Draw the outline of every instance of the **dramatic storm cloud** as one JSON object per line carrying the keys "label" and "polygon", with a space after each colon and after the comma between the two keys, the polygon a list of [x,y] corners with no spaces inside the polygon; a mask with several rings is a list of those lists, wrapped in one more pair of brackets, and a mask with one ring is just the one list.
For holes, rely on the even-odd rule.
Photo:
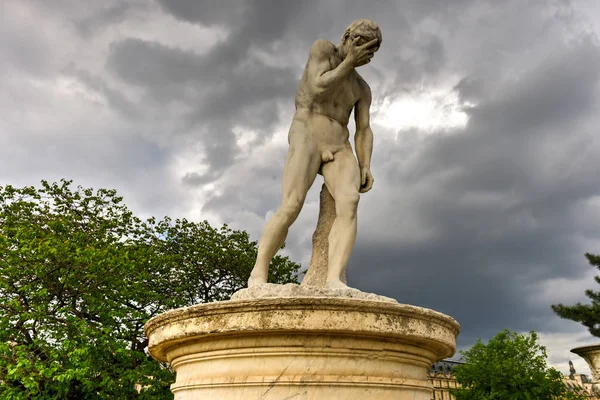
{"label": "dramatic storm cloud", "polygon": [[[375,187],[360,200],[358,240],[347,271],[351,286],[396,298],[402,302],[433,308],[455,317],[463,325],[458,346],[467,348],[478,336],[486,340],[503,328],[519,331],[537,330],[550,351],[551,362],[565,372],[570,348],[595,341],[581,326],[554,317],[550,304],[584,301],[583,291],[593,285],[593,269],[585,263],[583,252],[600,252],[600,135],[600,44],[600,8],[595,1],[356,1],[324,0],[285,2],[281,1],[115,0],[99,2],[23,0],[4,0],[0,17],[0,184],[35,185],[42,179],[68,178],[83,186],[116,188],[137,214],[205,219],[247,230],[257,241],[265,223],[278,206],[289,124],[294,111],[294,94],[312,42],[321,38],[337,43],[346,26],[356,18],[371,18],[381,25],[384,43],[372,62],[359,70],[373,90],[372,125],[375,137],[372,168]],[[307,267],[322,178],[318,178],[287,241],[286,253]],[[585,371],[584,362],[573,355],[577,369]]]}

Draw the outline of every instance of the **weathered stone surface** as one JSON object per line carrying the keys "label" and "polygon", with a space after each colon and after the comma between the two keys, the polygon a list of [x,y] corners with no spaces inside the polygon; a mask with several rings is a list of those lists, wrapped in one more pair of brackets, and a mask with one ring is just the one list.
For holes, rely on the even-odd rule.
{"label": "weathered stone surface", "polygon": [[377,400],[405,399],[429,400],[433,392],[426,374],[433,362],[454,355],[459,325],[452,317],[424,308],[387,302],[328,297],[267,298],[218,302],[169,311],[150,320],[145,327],[150,352],[157,360],[169,362],[178,374],[172,388],[176,400],[207,399],[231,400],[246,399],[280,400],[285,399],[306,400],[310,399]]}
{"label": "weathered stone surface", "polygon": [[[372,99],[371,89],[355,70],[370,63],[381,44],[382,39],[381,30],[375,22],[367,19],[352,21],[342,36],[340,44],[336,45],[326,40],[317,40],[310,49],[309,56],[296,93],[295,105],[296,111],[288,133],[289,148],[282,179],[282,202],[266,225],[259,242],[256,262],[248,281],[248,287],[267,282],[270,262],[285,240],[289,229],[300,211],[305,197],[319,171],[336,199],[337,214],[329,235],[331,251],[328,255],[327,268],[330,273],[326,285],[332,288],[342,288],[346,286],[339,278],[348,262],[357,234],[357,211],[360,194],[370,191],[374,182],[370,167],[373,142],[369,111]],[[349,141],[348,117],[353,110],[355,115],[356,129],[354,140],[355,155]]]}
{"label": "weathered stone surface", "polygon": [[[312,254],[308,270],[300,285],[307,285],[319,287],[324,287],[327,279],[329,242],[329,235],[334,221],[336,217],[335,205],[335,201],[329,192],[325,184],[323,184],[320,194],[320,206],[317,226],[312,238]],[[340,280],[345,284],[347,283],[346,276],[346,267],[344,266],[340,275]]]}
{"label": "weathered stone surface", "polygon": [[362,300],[383,301],[383,302],[398,303],[395,299],[371,293],[363,292],[357,289],[352,288],[338,289],[333,289],[310,286],[303,286],[295,284],[287,284],[283,285],[267,283],[240,290],[232,295],[231,300],[247,300],[263,298],[282,298],[305,297],[311,298],[320,297],[349,298]]}

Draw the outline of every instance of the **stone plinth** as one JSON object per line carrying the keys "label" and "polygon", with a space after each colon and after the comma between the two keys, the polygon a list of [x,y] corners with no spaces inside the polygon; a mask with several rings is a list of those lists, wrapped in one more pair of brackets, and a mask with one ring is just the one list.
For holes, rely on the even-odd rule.
{"label": "stone plinth", "polygon": [[169,362],[178,375],[172,389],[176,400],[207,399],[231,400],[276,399],[312,399],[377,400],[396,399],[429,400],[432,392],[426,373],[433,362],[454,355],[459,324],[450,317],[431,310],[392,302],[335,297],[270,297],[209,303],[170,311],[151,319],[145,326],[150,352],[156,359]]}
{"label": "stone plinth", "polygon": [[597,345],[593,345],[578,347],[573,349],[570,351],[582,357],[587,363],[591,371],[593,379],[592,384],[592,391],[594,395],[600,395],[600,344],[595,344]]}

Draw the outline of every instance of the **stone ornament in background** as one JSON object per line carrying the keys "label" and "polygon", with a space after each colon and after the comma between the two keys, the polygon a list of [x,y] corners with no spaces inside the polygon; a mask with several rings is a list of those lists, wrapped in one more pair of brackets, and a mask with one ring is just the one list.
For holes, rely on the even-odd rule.
{"label": "stone ornament in background", "polygon": [[[248,282],[249,287],[267,283],[269,263],[286,239],[289,228],[299,215],[307,193],[319,173],[323,175],[326,189],[335,201],[335,211],[328,234],[326,288],[338,289],[347,287],[342,278],[356,238],[357,228],[357,210],[360,194],[370,190],[374,181],[370,170],[373,136],[370,126],[371,89],[355,69],[368,64],[382,43],[381,30],[375,22],[365,19],[352,22],[342,36],[340,44],[336,45],[326,40],[318,40],[312,45],[307,63],[296,94],[296,110],[288,135],[289,149],[283,173],[282,203],[266,226],[259,243],[257,260]],[[356,158],[349,141],[350,134],[347,126],[353,109],[355,114],[356,130],[354,137]]]}
{"label": "stone ornament in background", "polygon": [[579,347],[570,350],[584,359],[587,363],[591,371],[593,379],[592,384],[592,391],[595,396],[600,396],[600,344],[596,345],[592,345]]}

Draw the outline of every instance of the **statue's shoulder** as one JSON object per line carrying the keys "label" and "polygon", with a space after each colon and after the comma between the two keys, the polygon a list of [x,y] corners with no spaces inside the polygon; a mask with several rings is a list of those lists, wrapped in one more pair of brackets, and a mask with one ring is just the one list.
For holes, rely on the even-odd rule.
{"label": "statue's shoulder", "polygon": [[367,82],[362,78],[358,72],[355,72],[357,77],[356,81],[360,90],[362,94],[370,99],[371,97],[371,89]]}
{"label": "statue's shoulder", "polygon": [[321,39],[315,41],[311,47],[310,51],[311,55],[317,55],[322,56],[326,55],[328,56],[335,52],[336,48],[334,44],[327,40]]}

